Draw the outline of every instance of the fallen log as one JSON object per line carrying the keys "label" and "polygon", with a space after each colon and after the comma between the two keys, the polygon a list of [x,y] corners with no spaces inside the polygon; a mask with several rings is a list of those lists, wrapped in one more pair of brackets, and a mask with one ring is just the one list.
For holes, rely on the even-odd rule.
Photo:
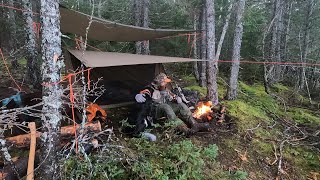
{"label": "fallen log", "polygon": [[[6,138],[6,140],[9,145],[13,145],[17,147],[28,147],[30,144],[31,135],[29,132],[28,134],[24,134],[16,136]],[[61,136],[69,136],[74,135],[75,131],[75,129],[74,125],[71,125],[67,126],[61,127]],[[100,122],[99,121],[95,123],[88,123],[85,125],[85,129],[89,131],[91,131],[98,132],[102,130]],[[35,135],[38,142],[42,133],[37,131]],[[78,124],[76,125],[76,129],[78,129],[82,126]]]}

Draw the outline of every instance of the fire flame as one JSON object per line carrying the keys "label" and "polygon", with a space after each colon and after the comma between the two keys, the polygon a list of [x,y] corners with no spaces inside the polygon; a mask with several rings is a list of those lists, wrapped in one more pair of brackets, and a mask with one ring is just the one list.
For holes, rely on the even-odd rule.
{"label": "fire flame", "polygon": [[203,115],[207,114],[207,119],[210,120],[213,118],[208,114],[211,113],[212,113],[212,109],[211,109],[213,104],[212,103],[211,101],[206,101],[208,102],[199,102],[197,105],[197,107],[193,114],[192,114],[194,118],[199,119],[201,119]]}

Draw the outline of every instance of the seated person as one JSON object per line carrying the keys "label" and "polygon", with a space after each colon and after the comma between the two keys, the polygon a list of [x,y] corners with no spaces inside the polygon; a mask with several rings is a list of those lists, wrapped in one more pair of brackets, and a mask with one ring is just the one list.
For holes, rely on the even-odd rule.
{"label": "seated person", "polygon": [[[181,97],[177,96],[178,95],[172,93],[166,86],[171,81],[164,73],[160,73],[160,74],[156,76],[152,83],[135,96],[135,100],[139,103],[145,103],[149,95],[152,103],[149,103],[150,109],[150,113],[153,118],[157,119],[165,117],[170,121],[175,121],[177,125],[177,130],[182,132],[188,135],[194,134],[195,132],[202,131],[207,131],[210,127],[210,123],[199,123],[193,118],[190,110],[187,105],[183,103]],[[147,123],[147,116],[146,118],[145,118]]]}

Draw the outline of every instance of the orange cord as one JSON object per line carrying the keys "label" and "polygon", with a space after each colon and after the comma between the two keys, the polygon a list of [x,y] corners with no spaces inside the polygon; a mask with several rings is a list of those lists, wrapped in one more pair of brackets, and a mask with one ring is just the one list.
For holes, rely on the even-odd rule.
{"label": "orange cord", "polygon": [[2,58],[4,64],[8,74],[19,90],[21,93],[22,89],[23,88],[21,88],[13,77],[11,73],[10,72],[10,71],[6,62],[6,58],[5,60],[1,47],[0,49],[0,54]]}

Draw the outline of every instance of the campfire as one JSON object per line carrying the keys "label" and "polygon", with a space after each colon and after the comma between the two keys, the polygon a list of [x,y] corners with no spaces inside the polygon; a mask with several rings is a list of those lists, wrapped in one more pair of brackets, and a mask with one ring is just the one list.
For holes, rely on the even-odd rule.
{"label": "campfire", "polygon": [[214,110],[213,106],[214,107],[212,102],[211,101],[208,101],[204,102],[198,102],[196,106],[196,108],[192,115],[193,115],[194,118],[199,121],[204,122],[215,120],[218,122],[223,122],[224,118],[225,108],[226,107],[222,106],[218,109],[220,110]]}
{"label": "campfire", "polygon": [[211,101],[206,101],[208,102],[198,102],[196,108],[196,109],[193,114],[193,117],[198,120],[207,120],[209,121],[213,119],[213,112],[212,107],[213,105]]}

